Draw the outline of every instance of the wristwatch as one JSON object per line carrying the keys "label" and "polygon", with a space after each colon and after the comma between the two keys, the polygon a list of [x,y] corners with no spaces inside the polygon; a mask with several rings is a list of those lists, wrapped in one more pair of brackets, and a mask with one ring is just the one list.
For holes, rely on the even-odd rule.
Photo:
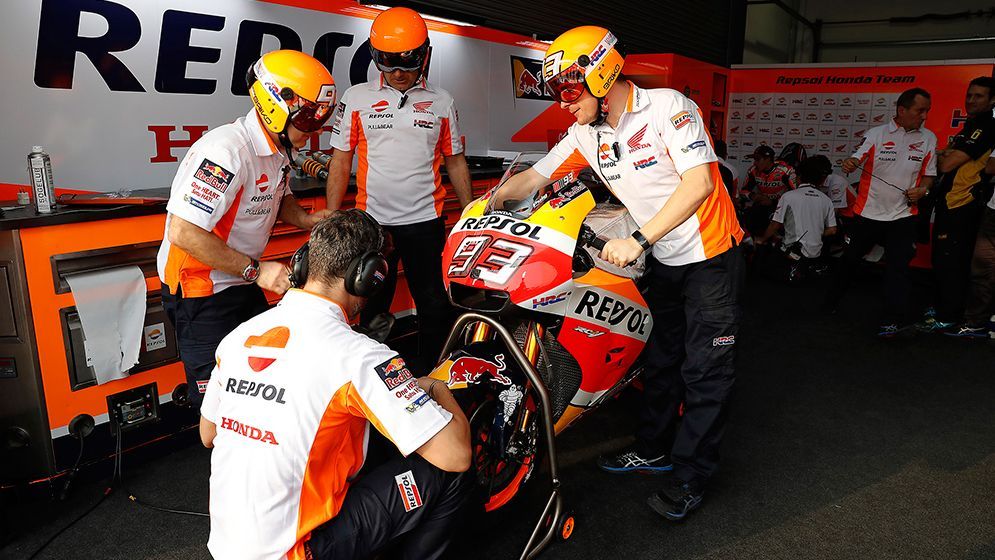
{"label": "wristwatch", "polygon": [[260,264],[258,260],[250,258],[250,263],[246,266],[242,272],[242,278],[246,281],[252,283],[256,282],[258,278],[260,270]]}
{"label": "wristwatch", "polygon": [[638,229],[630,236],[641,246],[644,251],[648,250],[653,246]]}

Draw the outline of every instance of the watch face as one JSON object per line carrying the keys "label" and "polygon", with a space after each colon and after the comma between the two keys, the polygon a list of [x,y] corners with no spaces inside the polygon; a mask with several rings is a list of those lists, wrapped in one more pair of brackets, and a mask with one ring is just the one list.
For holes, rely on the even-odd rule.
{"label": "watch face", "polygon": [[249,282],[255,282],[258,277],[259,273],[259,267],[249,264],[243,272],[243,279]]}

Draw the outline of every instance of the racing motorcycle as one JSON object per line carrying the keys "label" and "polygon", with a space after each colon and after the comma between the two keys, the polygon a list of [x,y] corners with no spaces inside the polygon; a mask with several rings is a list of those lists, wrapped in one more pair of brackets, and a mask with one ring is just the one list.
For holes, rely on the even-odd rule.
{"label": "racing motorcycle", "polygon": [[625,388],[641,373],[640,356],[652,329],[652,317],[636,282],[646,262],[641,260],[623,269],[597,258],[606,238],[629,236],[637,227],[621,205],[596,204],[592,190],[595,180],[570,175],[520,201],[506,201],[500,209],[492,208],[492,197],[508,178],[532,166],[543,154],[519,154],[494,190],[467,207],[450,233],[443,254],[444,281],[451,302],[464,311],[453,328],[431,377],[446,382],[471,420],[473,463],[486,511],[498,510],[516,496],[544,458],[548,460],[552,491],[521,558],[534,558],[556,535],[565,540],[573,533],[574,519],[563,507],[554,436]]}

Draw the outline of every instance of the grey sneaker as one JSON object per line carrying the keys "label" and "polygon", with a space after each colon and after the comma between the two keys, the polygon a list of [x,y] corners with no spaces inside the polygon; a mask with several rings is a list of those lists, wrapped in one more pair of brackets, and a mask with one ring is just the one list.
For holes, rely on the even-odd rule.
{"label": "grey sneaker", "polygon": [[633,448],[622,449],[616,454],[600,456],[597,460],[598,467],[603,471],[615,474],[638,472],[649,474],[658,474],[671,471],[673,467],[668,455],[664,454],[654,458],[645,457]]}
{"label": "grey sneaker", "polygon": [[915,324],[915,329],[923,333],[930,333],[947,330],[955,326],[956,323],[940,321],[931,316],[927,316],[925,319]]}

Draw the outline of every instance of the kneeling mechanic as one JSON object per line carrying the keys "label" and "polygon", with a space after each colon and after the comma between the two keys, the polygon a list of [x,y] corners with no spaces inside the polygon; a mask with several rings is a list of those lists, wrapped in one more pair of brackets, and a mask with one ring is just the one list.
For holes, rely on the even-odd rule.
{"label": "kneeling mechanic", "polygon": [[[367,558],[390,543],[399,542],[403,559],[438,559],[449,543],[451,527],[467,497],[470,454],[468,422],[445,383],[413,376],[397,353],[351,328],[370,295],[382,285],[388,267],[381,253],[384,232],[364,211],[335,212],[313,228],[307,256],[304,288],[290,290],[278,306],[242,324],[221,342],[201,412],[201,436],[205,446],[213,447],[210,484],[211,529],[208,547],[216,559],[338,559]],[[394,443],[402,455],[355,479],[364,462],[371,425]]]}

